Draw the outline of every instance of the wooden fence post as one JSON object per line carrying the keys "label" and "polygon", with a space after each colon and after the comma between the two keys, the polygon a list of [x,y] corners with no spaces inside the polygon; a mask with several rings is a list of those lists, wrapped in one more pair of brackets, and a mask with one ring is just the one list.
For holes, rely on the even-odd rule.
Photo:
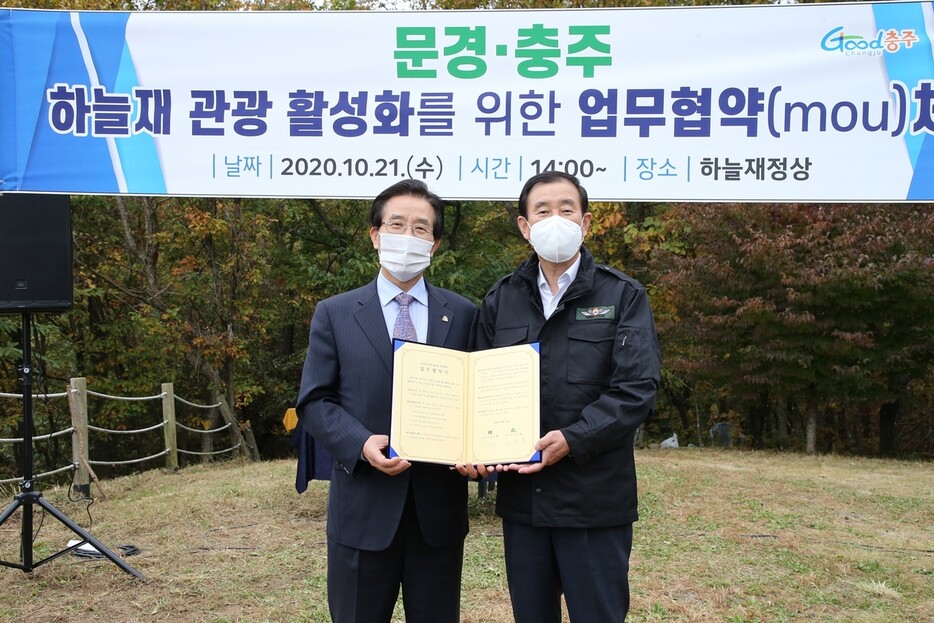
{"label": "wooden fence post", "polygon": [[72,439],[72,460],[76,468],[73,484],[73,490],[78,494],[86,498],[90,496],[90,475],[88,469],[89,462],[88,423],[86,377],[70,378],[70,386],[69,403],[73,428]]}
{"label": "wooden fence post", "polygon": [[174,470],[178,470],[179,466],[178,459],[178,453],[176,429],[176,421],[174,387],[173,383],[162,383],[162,394],[163,416],[165,424],[164,431],[165,446],[169,451],[166,457],[166,468]]}

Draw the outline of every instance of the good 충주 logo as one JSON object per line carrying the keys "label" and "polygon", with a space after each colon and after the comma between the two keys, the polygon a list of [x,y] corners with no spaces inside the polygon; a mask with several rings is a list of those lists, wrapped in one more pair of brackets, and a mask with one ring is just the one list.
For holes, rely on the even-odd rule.
{"label": "good \ucda9\uc8fc logo", "polygon": [[873,39],[869,39],[861,35],[846,34],[842,25],[827,32],[821,42],[822,50],[839,53],[849,56],[877,56],[885,52],[894,53],[903,48],[910,48],[920,40],[913,29],[905,29],[900,31],[895,29],[879,30]]}

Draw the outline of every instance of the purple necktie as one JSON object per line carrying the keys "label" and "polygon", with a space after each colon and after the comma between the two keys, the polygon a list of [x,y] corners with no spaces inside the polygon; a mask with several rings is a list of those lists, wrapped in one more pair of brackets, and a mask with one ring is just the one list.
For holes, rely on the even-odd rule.
{"label": "purple necktie", "polygon": [[401,293],[394,298],[399,303],[401,307],[396,319],[393,332],[393,338],[410,341],[417,341],[417,336],[414,324],[410,316],[409,307],[414,300],[413,296],[407,293]]}

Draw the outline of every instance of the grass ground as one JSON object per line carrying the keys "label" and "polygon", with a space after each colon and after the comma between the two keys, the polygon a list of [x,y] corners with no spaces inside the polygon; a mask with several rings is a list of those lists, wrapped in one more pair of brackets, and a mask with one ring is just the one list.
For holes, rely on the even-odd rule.
{"label": "grass ground", "polygon": [[[934,465],[928,463],[685,449],[639,451],[641,519],[636,525],[631,577],[633,606],[628,622],[683,622],[934,623]],[[34,622],[327,623],[325,591],[325,483],[314,482],[305,495],[294,494],[292,460],[250,464],[230,463],[188,468],[176,473],[155,470],[102,483],[105,500],[93,485],[97,500],[90,506],[91,532],[112,550],[129,543],[142,551],[126,560],[149,580],[141,583],[106,560],[88,560],[66,555],[27,573],[0,567],[0,621]],[[492,513],[493,498],[478,499],[472,487],[470,533],[466,545],[462,604],[463,623],[504,623],[511,620],[503,563],[500,523]],[[35,524],[41,526],[33,547],[36,561],[61,549],[72,534],[37,509]],[[87,502],[71,503],[64,488],[46,489],[43,496],[86,529],[90,523]],[[19,562],[19,510],[0,529],[0,559]],[[13,499],[9,490],[0,503]]]}

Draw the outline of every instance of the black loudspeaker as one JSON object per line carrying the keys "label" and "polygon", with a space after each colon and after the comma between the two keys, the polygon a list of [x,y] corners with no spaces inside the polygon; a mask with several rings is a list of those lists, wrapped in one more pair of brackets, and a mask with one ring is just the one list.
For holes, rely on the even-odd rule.
{"label": "black loudspeaker", "polygon": [[9,194],[0,194],[0,313],[35,311],[42,312],[55,312],[69,310],[73,305],[73,270],[71,217],[69,195]]}

